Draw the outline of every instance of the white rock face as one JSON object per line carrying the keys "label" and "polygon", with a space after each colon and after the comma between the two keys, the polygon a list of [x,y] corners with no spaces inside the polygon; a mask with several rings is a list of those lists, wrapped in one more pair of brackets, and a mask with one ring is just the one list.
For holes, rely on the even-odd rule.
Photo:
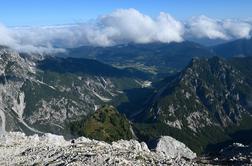
{"label": "white rock face", "polygon": [[[183,157],[192,158],[196,157],[194,153],[189,150],[185,145],[169,137],[162,137],[158,145],[157,152],[150,151],[145,143],[140,143],[134,140],[127,141],[123,140],[118,141],[111,144],[90,139],[83,137],[81,137],[73,141],[67,141],[61,136],[50,134],[46,134],[40,137],[38,135],[26,136],[22,133],[17,132],[15,133],[7,133],[4,135],[0,136],[0,165],[61,165],[59,164],[68,165],[130,165],[128,166],[149,165],[198,165],[192,160],[183,158]],[[165,151],[165,155],[159,155]],[[170,150],[174,150],[173,154]],[[176,147],[169,147],[174,146]]]}
{"label": "white rock face", "polygon": [[168,158],[174,158],[178,157],[178,158],[182,157],[190,159],[193,159],[197,157],[196,154],[197,153],[192,152],[184,143],[180,142],[173,138],[169,136],[164,136],[160,138],[157,144],[156,151],[156,153],[160,153],[159,154],[164,156]]}
{"label": "white rock face", "polygon": [[[121,88],[115,84],[118,80],[111,77],[107,77],[97,76],[91,73],[84,76],[76,74],[70,76],[60,73],[56,80],[47,75],[38,65],[40,60],[44,58],[37,55],[30,55],[24,56],[10,49],[0,47],[0,135],[5,133],[7,131],[21,131],[31,134],[29,133],[39,134],[47,132],[58,133],[63,133],[65,130],[65,120],[75,120],[81,117],[84,117],[98,109],[104,103],[124,95]],[[40,95],[45,90],[51,91],[53,95]],[[21,122],[22,127],[19,126]],[[75,97],[72,97],[73,93]]]}

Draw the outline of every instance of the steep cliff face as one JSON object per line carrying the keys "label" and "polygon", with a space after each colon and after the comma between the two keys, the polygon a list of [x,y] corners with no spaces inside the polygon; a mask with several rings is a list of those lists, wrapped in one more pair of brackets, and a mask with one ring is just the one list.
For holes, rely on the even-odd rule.
{"label": "steep cliff face", "polygon": [[171,127],[178,128],[176,129],[188,128],[196,133],[203,128],[207,126],[215,126],[226,127],[234,125],[239,125],[243,115],[250,115],[251,108],[248,107],[247,98],[248,98],[252,88],[250,84],[246,80],[245,76],[240,71],[233,67],[227,62],[216,57],[206,60],[194,59],[189,66],[178,75],[171,81],[166,84],[163,88],[161,88],[153,100],[153,104],[149,107],[149,116],[154,121],[159,121]]}
{"label": "steep cliff face", "polygon": [[109,103],[118,104],[122,101],[127,101],[127,97],[123,93],[124,89],[135,87],[140,87],[139,82],[145,82],[136,76],[129,71],[118,69],[101,63],[94,60],[78,59],[74,59],[48,58],[38,59],[37,56],[27,55],[23,56],[16,52],[3,47],[0,51],[0,132],[3,133],[6,131],[22,131],[26,133],[41,133],[45,132],[60,133],[69,133],[65,125],[70,121],[82,118],[93,112],[103,105]]}
{"label": "steep cliff face", "polygon": [[240,128],[249,128],[251,125],[251,102],[252,86],[248,78],[249,75],[245,73],[228,61],[216,57],[208,59],[193,59],[191,63],[180,73],[163,81],[160,85],[150,101],[147,105],[146,109],[134,118],[138,122],[147,124],[139,124],[137,127],[141,137],[148,140],[156,137],[159,135],[169,134],[182,141],[198,152],[202,151],[207,144],[214,144],[219,141],[223,141],[230,138],[229,134]]}
{"label": "steep cliff face", "polygon": [[149,116],[154,121],[160,121],[168,125],[168,126],[180,129],[184,128],[188,128],[195,132],[207,126],[214,126],[229,127],[233,125],[239,125],[243,115],[250,115],[251,111],[247,102],[252,88],[240,71],[233,67],[227,62],[221,59],[215,57],[207,60],[194,59],[188,67],[178,75],[170,82],[160,89],[156,96],[153,97],[153,102],[149,109]]}
{"label": "steep cliff face", "polygon": [[[35,64],[31,61],[27,59],[22,58],[19,54],[15,52],[5,48],[0,50],[0,103],[1,131],[3,134],[6,130],[17,129],[21,126],[18,124],[29,127],[23,120],[23,116],[25,107],[25,103],[24,101],[25,95],[21,89],[26,79],[32,80],[35,73]],[[34,128],[29,128],[32,130]]]}

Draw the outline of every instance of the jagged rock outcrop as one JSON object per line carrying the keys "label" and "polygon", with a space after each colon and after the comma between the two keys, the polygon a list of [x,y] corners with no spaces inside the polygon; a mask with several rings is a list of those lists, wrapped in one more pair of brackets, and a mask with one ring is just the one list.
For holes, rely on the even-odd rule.
{"label": "jagged rock outcrop", "polygon": [[252,164],[252,145],[244,145],[240,143],[232,143],[234,144],[227,146],[229,147],[224,148],[219,152],[218,157],[217,157],[219,161],[226,162],[232,162],[238,164]]}
{"label": "jagged rock outcrop", "polygon": [[196,153],[192,152],[184,143],[180,142],[173,138],[169,136],[162,136],[158,141],[156,149],[155,149],[158,154],[163,155],[168,158],[175,158],[179,156],[184,157],[189,159],[193,159],[196,158]]}
{"label": "jagged rock outcrop", "polygon": [[252,145],[244,145],[240,143],[234,143],[222,149],[217,153],[211,156],[200,157],[197,159],[197,163],[204,165],[241,165],[248,166],[252,165]]}
{"label": "jagged rock outcrop", "polygon": [[59,164],[68,165],[135,165],[198,165],[192,160],[188,159],[189,155],[192,159],[192,154],[188,155],[187,152],[193,153],[187,150],[183,152],[183,148],[187,148],[182,144],[175,140],[167,137],[163,137],[159,146],[163,146],[163,143],[168,143],[165,148],[158,147],[165,153],[169,149],[174,149],[174,147],[167,147],[175,145],[176,147],[176,156],[169,156],[170,152],[166,153],[166,155],[160,155],[160,151],[154,152],[149,150],[145,143],[140,143],[134,140],[127,141],[123,140],[118,141],[111,144],[88,139],[84,137],[81,137],[75,140],[70,141],[66,141],[63,137],[50,134],[46,134],[40,137],[38,135],[26,136],[22,133],[7,133],[6,135],[0,136],[0,165],[61,165]]}

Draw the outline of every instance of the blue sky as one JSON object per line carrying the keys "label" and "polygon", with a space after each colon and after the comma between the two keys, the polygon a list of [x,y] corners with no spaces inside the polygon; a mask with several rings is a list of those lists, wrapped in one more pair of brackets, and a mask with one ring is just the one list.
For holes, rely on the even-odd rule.
{"label": "blue sky", "polygon": [[242,19],[251,18],[252,0],[91,0],[88,1],[84,0],[15,0],[0,0],[0,22],[8,26],[42,25],[66,24],[69,23],[82,22],[96,17],[103,14],[109,13],[119,8],[134,8],[143,13],[154,17],[158,15],[160,11],[166,12],[178,19],[183,20],[193,16],[204,15],[215,18],[235,18]]}

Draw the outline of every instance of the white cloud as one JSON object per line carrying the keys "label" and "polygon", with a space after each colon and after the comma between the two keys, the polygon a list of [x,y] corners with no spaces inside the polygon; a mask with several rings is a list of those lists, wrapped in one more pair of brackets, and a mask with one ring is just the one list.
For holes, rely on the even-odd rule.
{"label": "white cloud", "polygon": [[250,37],[250,33],[252,29],[252,28],[251,24],[245,22],[237,21],[228,20],[224,20],[222,25],[226,32],[229,37],[232,38],[236,39],[237,38],[248,38]]}
{"label": "white cloud", "polygon": [[3,45],[12,46],[16,44],[16,42],[11,35],[11,31],[3,25],[1,23],[0,25],[0,44]]}
{"label": "white cloud", "polygon": [[46,47],[53,51],[53,47],[75,47],[83,45],[111,46],[119,43],[130,42],[140,43],[159,42],[179,42],[183,40],[184,27],[182,23],[176,20],[168,14],[162,13],[156,18],[152,18],[146,15],[145,15],[134,9],[119,9],[109,14],[97,18],[94,22],[85,23],[68,26],[35,27],[17,28],[8,29],[2,26],[0,34],[8,40],[1,40],[0,44],[9,46],[24,51],[46,51]]}
{"label": "white cloud", "polygon": [[110,42],[114,42],[129,41],[139,43],[145,43],[158,41],[159,42],[166,42],[168,43],[174,41],[179,42],[183,40],[183,33],[184,31],[182,23],[176,20],[168,14],[164,13],[160,13],[160,15],[155,19],[143,14],[138,11],[134,9],[119,9],[112,13],[101,17],[98,22],[104,29],[102,30]]}
{"label": "white cloud", "polygon": [[186,31],[188,36],[198,38],[219,39],[228,40],[242,38],[249,38],[252,28],[251,24],[248,23],[244,21],[234,20],[229,19],[227,20],[218,20],[207,17],[203,15],[204,16],[194,17],[191,19],[186,23],[187,27]]}
{"label": "white cloud", "polygon": [[217,20],[212,19],[205,16],[198,16],[200,17],[195,17],[190,20],[189,21],[187,24],[188,26],[187,33],[192,36],[198,38],[203,38],[216,39],[218,38],[223,39],[227,39],[227,37],[221,26],[219,25]]}
{"label": "white cloud", "polygon": [[163,42],[167,43],[172,42],[180,42],[187,39],[194,38],[222,39],[227,40],[250,37],[251,31],[251,24],[249,21],[227,20],[219,20],[213,19],[203,16],[195,17],[183,23],[177,20],[170,15],[162,12],[155,18],[145,15],[134,9],[119,9],[111,13],[101,16],[91,22],[81,23],[81,24],[54,26],[30,27],[24,27],[8,28],[0,24],[0,45],[5,45],[22,51],[29,52],[46,53],[58,51],[63,51],[57,48],[76,47],[83,45],[108,46],[128,42],[140,43],[159,42]]}
{"label": "white cloud", "polygon": [[[39,41],[36,37],[40,35],[44,36],[43,35],[45,34],[39,34],[29,28],[25,30],[20,30],[16,29],[8,28],[3,25],[0,24],[0,45],[7,46],[17,50],[18,51],[26,52],[41,53],[49,53],[63,51],[65,50],[60,48],[55,48],[48,42],[49,43],[45,46],[43,42],[40,43],[40,39]],[[47,41],[48,39],[46,36],[44,41]]]}

